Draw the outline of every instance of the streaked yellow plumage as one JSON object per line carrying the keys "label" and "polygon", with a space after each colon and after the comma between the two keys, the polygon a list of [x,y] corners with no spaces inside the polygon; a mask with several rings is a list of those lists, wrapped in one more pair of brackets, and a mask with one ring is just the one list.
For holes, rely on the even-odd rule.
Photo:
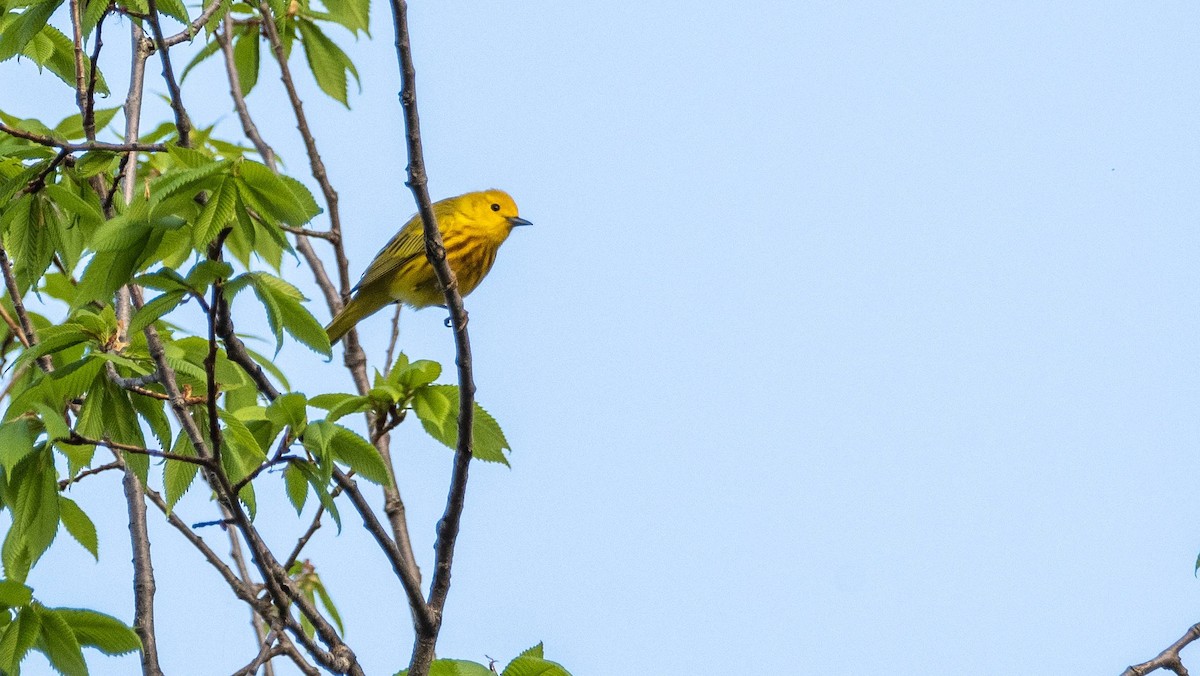
{"label": "streaked yellow plumage", "polygon": [[[410,219],[376,256],[353,291],[353,297],[334,318],[326,329],[331,343],[335,343],[361,320],[392,303],[399,302],[417,308],[444,304],[444,295],[426,255],[422,220],[418,214]],[[445,248],[447,260],[457,279],[459,291],[464,297],[475,289],[491,269],[499,248],[515,226],[530,224],[519,216],[515,202],[506,192],[496,190],[469,193],[439,201],[432,205]]]}

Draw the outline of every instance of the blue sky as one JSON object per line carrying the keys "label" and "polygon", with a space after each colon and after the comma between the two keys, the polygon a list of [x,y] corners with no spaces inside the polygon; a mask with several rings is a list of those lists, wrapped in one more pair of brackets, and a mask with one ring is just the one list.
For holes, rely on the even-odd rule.
{"label": "blue sky", "polygon": [[[511,192],[535,226],[514,232],[486,283],[468,299],[480,401],[501,421],[514,448],[512,469],[475,465],[439,655],[504,661],[537,641],[576,674],[765,672],[872,674],[981,673],[1112,673],[1153,656],[1196,621],[1197,489],[1198,324],[1200,36],[1192,3],[837,3],[751,2],[709,7],[667,0],[609,2],[413,2],[411,13],[430,187],[435,198],[495,186]],[[302,78],[303,95],[340,200],[356,272],[410,214],[389,15],[375,2],[372,41],[336,35],[358,65],[364,86],[347,112]],[[199,647],[224,646],[205,673],[229,673],[254,655],[244,609],[173,532],[154,521],[160,639],[166,671],[193,674]],[[350,518],[342,535],[323,528],[310,551],[347,621],[347,639],[373,674],[405,665],[411,646],[403,598],[375,547]],[[116,477],[96,477],[72,492],[101,526],[100,564],[63,536],[31,581],[46,604],[90,605],[128,619],[132,608],[124,514]],[[394,441],[418,558],[429,571],[434,523],[442,511],[451,455],[409,424]],[[71,90],[26,64],[0,64],[0,109],[19,115],[72,110]],[[249,102],[291,174],[307,181],[307,162],[269,65]],[[239,133],[216,62],[191,75],[183,92],[196,122]],[[437,309],[404,315],[402,345],[410,356],[452,362],[452,340]],[[352,388],[342,368],[291,346],[279,358],[306,393]],[[283,549],[304,529],[279,489],[259,510]],[[388,333],[382,314],[365,323],[367,349],[378,364]],[[94,674],[130,673],[134,660],[93,657]],[[198,489],[180,507],[191,521],[212,517]],[[122,48],[114,23],[106,27],[106,51]],[[307,285],[303,269],[285,267],[285,277]],[[125,80],[114,60],[109,82]],[[146,119],[166,119],[156,103]]]}

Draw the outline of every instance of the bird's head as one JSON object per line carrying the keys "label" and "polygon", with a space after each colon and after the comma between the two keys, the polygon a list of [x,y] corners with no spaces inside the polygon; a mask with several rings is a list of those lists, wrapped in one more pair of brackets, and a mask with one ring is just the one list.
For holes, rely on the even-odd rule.
{"label": "bird's head", "polygon": [[467,213],[471,220],[484,225],[489,229],[501,231],[506,235],[514,227],[522,225],[531,225],[529,221],[520,217],[514,200],[505,192],[498,190],[488,190],[469,194],[461,208]]}

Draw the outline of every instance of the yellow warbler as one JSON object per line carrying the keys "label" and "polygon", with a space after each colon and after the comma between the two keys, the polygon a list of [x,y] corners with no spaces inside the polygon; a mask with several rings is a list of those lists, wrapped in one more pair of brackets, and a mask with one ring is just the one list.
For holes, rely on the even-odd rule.
{"label": "yellow warbler", "polygon": [[[419,214],[410,219],[376,256],[353,291],[353,297],[333,319],[326,330],[331,343],[336,343],[358,322],[392,303],[399,302],[417,308],[444,304],[444,295],[433,269],[426,257],[422,219]],[[436,202],[432,206],[444,243],[447,260],[457,279],[459,292],[465,297],[475,289],[492,267],[499,247],[509,235],[513,227],[531,223],[519,217],[516,203],[506,192],[496,190],[468,193]]]}

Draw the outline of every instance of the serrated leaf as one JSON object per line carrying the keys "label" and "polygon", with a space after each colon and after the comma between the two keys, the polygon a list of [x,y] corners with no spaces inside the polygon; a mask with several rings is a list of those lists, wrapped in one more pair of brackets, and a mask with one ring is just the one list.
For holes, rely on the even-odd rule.
{"label": "serrated leaf", "polygon": [[57,611],[35,604],[31,606],[38,614],[41,626],[41,633],[36,648],[45,654],[52,666],[62,674],[87,674],[87,668],[79,642],[69,624]]}
{"label": "serrated leaf", "polygon": [[[430,664],[429,676],[494,676],[493,672],[486,666],[471,661],[447,659],[436,659]],[[399,671],[395,676],[408,676],[408,669]]]}
{"label": "serrated leaf", "polygon": [[171,443],[171,427],[165,410],[166,402],[160,399],[147,396],[138,395],[130,397],[133,405],[141,417],[147,424],[161,447],[165,448]]}
{"label": "serrated leaf", "polygon": [[396,373],[394,382],[410,392],[434,382],[441,375],[442,369],[441,365],[437,362],[429,360],[418,360]]}
{"label": "serrated leaf", "polygon": [[281,222],[297,227],[307,224],[319,211],[310,195],[308,200],[298,199],[298,191],[307,192],[295,182],[286,180],[264,165],[250,160],[244,160],[239,163],[237,172],[240,179],[238,183],[239,193],[248,206],[252,208],[262,217],[271,222]]}
{"label": "serrated leaf", "polygon": [[157,0],[156,5],[159,12],[167,15],[186,25],[190,23],[190,19],[186,8],[181,0]]}
{"label": "serrated leaf", "polygon": [[298,469],[313,488],[321,504],[335,521],[339,535],[341,531],[340,514],[328,488],[328,478],[323,476],[311,462],[303,461],[296,461],[288,465]]}
{"label": "serrated leaf", "polygon": [[34,435],[30,427],[29,420],[22,418],[0,425],[0,465],[6,474],[11,475],[15,467],[34,451]]}
{"label": "serrated leaf", "polygon": [[302,18],[295,21],[302,40],[307,61],[320,89],[335,100],[340,102],[348,108],[347,89],[347,71],[358,80],[357,71],[348,56],[311,21]]}
{"label": "serrated leaf", "polygon": [[[431,385],[418,389],[413,395],[412,406],[426,431],[433,437],[452,449],[456,449],[458,437],[457,421],[459,408],[458,387],[453,385]],[[475,401],[472,429],[472,443],[473,458],[509,465],[503,450],[511,450],[498,423]]]}
{"label": "serrated leaf", "polygon": [[[82,116],[79,112],[64,119],[55,127],[54,132],[63,138],[72,140],[83,139],[85,135]],[[94,109],[93,116],[96,131],[102,130],[109,125],[117,113],[121,111],[122,107],[111,107],[113,108]]]}
{"label": "serrated leaf", "polygon": [[534,656],[519,656],[509,663],[502,672],[502,676],[571,676],[567,670],[557,663]]}
{"label": "serrated leaf", "polygon": [[98,539],[95,525],[82,509],[72,500],[59,494],[59,507],[61,523],[70,535],[98,561]]}
{"label": "serrated leaf", "polygon": [[[169,511],[184,496],[194,482],[199,469],[198,465],[182,461],[169,459],[165,461],[164,474],[164,487]],[[185,432],[181,430],[171,450],[175,454],[188,457],[197,457],[197,452]]]}
{"label": "serrated leaf", "polygon": [[32,589],[24,584],[9,580],[0,580],[0,604],[9,608],[20,607],[28,605],[32,599]]}
{"label": "serrated leaf", "polygon": [[81,645],[95,648],[107,655],[122,655],[141,649],[141,642],[133,629],[115,617],[89,610],[65,608],[57,608],[56,611],[72,630]]}
{"label": "serrated leaf", "polygon": [[325,4],[328,10],[328,18],[340,24],[357,35],[360,30],[370,36],[369,29],[369,0],[333,0]]}
{"label": "serrated leaf", "polygon": [[331,448],[335,457],[347,465],[360,476],[378,485],[386,485],[390,483],[388,470],[377,449],[367,440],[350,430],[339,425],[334,425],[336,430],[332,439]]}
{"label": "serrated leaf", "polygon": [[258,25],[251,25],[241,32],[236,39],[233,46],[234,62],[236,66],[240,89],[243,96],[247,96],[257,83],[260,67],[260,39]]}
{"label": "serrated leaf", "polygon": [[152,323],[171,311],[181,303],[186,296],[184,291],[172,291],[159,296],[144,304],[142,308],[138,309],[131,319],[126,333],[130,334],[139,333]]}
{"label": "serrated leaf", "polygon": [[5,61],[20,53],[23,49],[48,23],[49,18],[64,0],[44,1],[34,3],[14,19],[9,21],[0,37],[0,62]]}
{"label": "serrated leaf", "polygon": [[98,206],[87,201],[74,191],[59,184],[46,184],[43,189],[46,196],[50,198],[57,207],[76,217],[87,226],[98,226],[103,223],[104,217]]}
{"label": "serrated leaf", "polygon": [[212,193],[193,226],[193,245],[199,250],[203,251],[206,246],[216,238],[218,233],[233,219],[236,202],[236,190],[235,179],[227,176]]}
{"label": "serrated leaf", "polygon": [[121,156],[117,153],[103,150],[94,150],[84,154],[75,162],[75,172],[82,178],[88,178],[103,173],[107,173],[115,168]]}
{"label": "serrated leaf", "polygon": [[31,607],[27,606],[22,608],[13,622],[9,623],[0,639],[0,669],[6,673],[13,674],[19,673],[19,666],[28,652],[37,641],[41,631],[41,625],[36,611]]}
{"label": "serrated leaf", "polygon": [[291,427],[293,435],[298,436],[302,434],[307,423],[306,396],[301,393],[289,393],[277,397],[266,409],[266,417],[280,428]]}
{"label": "serrated leaf", "polygon": [[4,562],[6,576],[17,581],[24,581],[30,568],[52,543],[59,526],[58,488],[52,455],[48,449],[43,449],[24,458],[9,475],[8,500],[12,516],[12,523],[5,538],[1,553]]}
{"label": "serrated leaf", "polygon": [[285,489],[289,500],[295,508],[298,515],[302,512],[307,498],[309,484],[303,472],[296,468],[293,463],[289,463],[284,471]]}

